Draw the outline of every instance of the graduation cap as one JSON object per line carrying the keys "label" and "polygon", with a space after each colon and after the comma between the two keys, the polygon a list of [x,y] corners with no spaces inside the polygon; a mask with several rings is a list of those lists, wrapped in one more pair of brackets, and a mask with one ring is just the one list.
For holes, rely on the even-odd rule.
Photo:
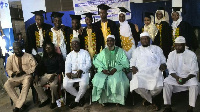
{"label": "graduation cap", "polygon": [[158,10],[163,10],[164,12],[164,17],[165,15],[165,8],[163,7],[158,7],[157,11]]}
{"label": "graduation cap", "polygon": [[183,7],[172,7],[172,8],[174,12],[181,11],[179,10]]}
{"label": "graduation cap", "polygon": [[70,13],[70,16],[72,20],[76,19],[80,21],[82,19],[81,16],[82,15],[71,15]]}
{"label": "graduation cap", "polygon": [[64,14],[65,13],[53,12],[52,11],[51,17],[52,23],[53,21],[52,17],[53,18],[60,17],[61,18]]}
{"label": "graduation cap", "polygon": [[103,4],[101,4],[97,6],[98,10],[98,14],[99,13],[99,9],[103,10],[107,10],[106,11],[110,9],[112,7],[108,7],[110,6]]}
{"label": "graduation cap", "polygon": [[87,17],[92,18],[92,15],[96,15],[96,14],[88,12],[88,13],[81,14],[84,15]]}
{"label": "graduation cap", "polygon": [[145,17],[152,18],[150,16],[152,15],[153,17],[153,13],[149,12],[145,12],[143,17],[143,12],[142,15],[142,21],[145,21],[143,20],[144,18]]}
{"label": "graduation cap", "polygon": [[127,12],[131,12],[126,9],[127,8],[121,7],[117,7],[121,10],[119,11],[126,13]]}
{"label": "graduation cap", "polygon": [[30,12],[36,15],[38,15],[44,17],[43,15],[45,12],[45,19],[47,19],[46,14],[46,12],[42,10],[37,11],[32,12]]}

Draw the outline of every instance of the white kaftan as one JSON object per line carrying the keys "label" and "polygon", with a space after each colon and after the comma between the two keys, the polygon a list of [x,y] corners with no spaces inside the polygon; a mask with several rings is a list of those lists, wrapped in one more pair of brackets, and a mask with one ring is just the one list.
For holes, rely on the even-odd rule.
{"label": "white kaftan", "polygon": [[130,91],[132,91],[139,88],[143,88],[149,90],[153,90],[155,89],[163,86],[163,78],[162,71],[159,70],[160,65],[166,63],[166,59],[161,48],[157,46],[153,45],[149,45],[151,46],[145,47],[141,46],[137,48],[133,51],[131,60],[130,61],[130,67],[135,66],[138,70],[138,72],[132,76],[132,80],[130,82]]}

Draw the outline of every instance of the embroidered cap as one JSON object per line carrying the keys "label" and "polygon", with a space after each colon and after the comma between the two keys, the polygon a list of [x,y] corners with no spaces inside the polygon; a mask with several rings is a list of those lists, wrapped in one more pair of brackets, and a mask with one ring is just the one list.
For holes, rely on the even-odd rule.
{"label": "embroidered cap", "polygon": [[144,36],[146,36],[150,37],[149,33],[148,32],[144,32],[140,34],[140,38]]}
{"label": "embroidered cap", "polygon": [[182,36],[180,36],[175,39],[175,43],[186,43],[185,38]]}
{"label": "embroidered cap", "polygon": [[71,41],[71,42],[76,41],[78,41],[80,44],[80,39],[77,37],[73,37]]}
{"label": "embroidered cap", "polygon": [[115,39],[115,36],[113,35],[108,35],[107,38],[111,38]]}

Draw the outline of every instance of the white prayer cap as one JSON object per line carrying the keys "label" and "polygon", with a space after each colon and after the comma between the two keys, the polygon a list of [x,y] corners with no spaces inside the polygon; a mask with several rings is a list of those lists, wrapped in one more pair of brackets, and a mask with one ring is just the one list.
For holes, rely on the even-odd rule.
{"label": "white prayer cap", "polygon": [[115,39],[115,36],[113,35],[108,35],[107,38],[111,38]]}
{"label": "white prayer cap", "polygon": [[180,36],[175,39],[175,43],[186,43],[185,38],[182,36]]}
{"label": "white prayer cap", "polygon": [[144,32],[140,34],[140,38],[144,36],[146,36],[150,37],[149,33],[148,32]]}
{"label": "white prayer cap", "polygon": [[78,41],[80,44],[80,39],[77,37],[73,37],[71,41],[71,42],[76,41]]}

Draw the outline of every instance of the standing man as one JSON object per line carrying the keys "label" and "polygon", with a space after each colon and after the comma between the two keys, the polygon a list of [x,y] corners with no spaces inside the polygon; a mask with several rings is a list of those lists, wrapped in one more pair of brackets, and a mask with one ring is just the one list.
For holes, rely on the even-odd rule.
{"label": "standing man", "polygon": [[186,43],[185,38],[181,36],[180,36],[175,39],[175,50],[170,53],[168,57],[167,63],[167,67],[170,75],[166,78],[165,77],[164,84],[163,93],[164,103],[166,106],[164,112],[172,112],[171,103],[171,99],[172,93],[179,92],[187,90],[189,90],[189,109],[186,111],[189,112],[193,112],[193,107],[194,109],[196,101],[198,94],[198,83],[199,83],[197,79],[198,69],[199,71],[198,65],[197,58],[194,52],[190,51],[192,50],[185,49]]}
{"label": "standing man", "polygon": [[66,56],[67,56],[67,52],[69,52],[70,45],[69,40],[69,38],[67,38],[67,34],[69,29],[69,27],[65,26],[63,28],[62,23],[62,17],[64,14],[65,13],[56,12],[52,12],[51,17],[52,17],[52,21],[54,25],[54,27],[47,31],[46,35],[46,39],[45,42],[51,41],[55,46],[56,50],[57,53],[62,55],[64,60],[65,60]]}
{"label": "standing man", "polygon": [[[10,97],[13,101],[15,105],[13,112],[19,112],[19,110],[23,105],[27,97],[28,91],[32,82],[32,74],[35,70],[36,64],[36,62],[32,55],[27,53],[23,53],[22,50],[21,43],[19,42],[14,42],[13,45],[14,54],[8,57],[7,62],[6,70],[10,78],[8,79],[4,85],[4,87]],[[20,85],[21,83],[22,85],[22,89],[20,95],[18,96],[15,89],[14,88]]]}
{"label": "standing man", "polygon": [[[66,75],[64,79],[63,80],[63,85],[64,89],[72,95],[76,97],[74,101],[70,103],[69,108],[71,108],[71,109],[79,105],[79,106],[83,106],[84,104],[84,99],[83,97],[87,89],[87,87],[89,83],[89,70],[91,66],[91,58],[87,50],[80,49],[80,40],[78,37],[74,37],[72,40],[72,43],[71,43],[73,51],[72,51],[67,55],[65,63],[65,73]],[[75,82],[79,82],[79,91],[76,90],[73,86],[73,85]]]}
{"label": "standing man", "polygon": [[99,14],[101,18],[101,20],[95,23],[96,26],[101,29],[103,36],[104,37],[102,37],[100,42],[104,42],[101,44],[102,49],[104,49],[107,44],[107,36],[109,35],[113,35],[115,36],[116,46],[121,47],[121,41],[119,35],[119,31],[117,26],[115,22],[109,19],[107,19],[107,14],[108,16],[107,9],[108,11],[111,7],[108,6],[104,4],[101,4],[97,6],[99,11],[100,8]]}
{"label": "standing man", "polygon": [[31,13],[35,14],[35,19],[36,23],[33,24],[28,27],[26,33],[27,35],[25,51],[28,53],[32,54],[37,57],[37,61],[39,61],[39,57],[41,57],[38,55],[43,53],[43,49],[42,48],[43,42],[45,38],[45,34],[47,30],[48,30],[53,27],[52,26],[48,24],[44,23],[44,18],[43,14],[46,13],[45,11],[41,10],[37,11]]}
{"label": "standing man", "polygon": [[[74,37],[78,37],[79,39],[83,38],[81,37],[82,33],[82,29],[80,21],[81,19],[81,15],[70,15],[72,22],[71,20],[72,24],[71,22],[72,26],[69,31],[68,36],[67,36],[69,40],[69,44],[71,45],[71,41]],[[72,52],[72,47],[70,47],[68,54],[71,50]]]}
{"label": "standing man", "polygon": [[125,105],[125,100],[128,93],[129,87],[129,81],[126,75],[123,71],[123,69],[125,69],[129,68],[129,62],[123,49],[119,48],[120,47],[115,46],[115,36],[113,35],[108,35],[107,39],[107,46],[109,47],[104,48],[93,60],[94,67],[95,66],[98,70],[98,72],[97,72],[92,80],[93,85],[92,96],[92,102],[97,101],[104,106],[105,106],[105,103],[116,103],[118,106],[118,104]]}
{"label": "standing man", "polygon": [[82,37],[80,39],[81,44],[81,48],[85,49],[86,50],[90,53],[91,58],[93,58],[94,55],[99,53],[102,45],[101,46],[101,42],[100,42],[103,35],[102,34],[102,33],[98,27],[96,27],[93,23],[92,25],[93,20],[92,15],[96,15],[95,14],[88,12],[90,13],[85,13],[82,15],[86,15],[85,20],[85,21],[87,25],[83,30]]}
{"label": "standing man", "polygon": [[52,98],[50,99],[52,100],[51,103],[50,108],[52,109],[56,107],[56,100],[60,99],[59,98],[58,93],[58,75],[60,75],[63,71],[64,73],[64,61],[61,55],[55,52],[55,48],[53,43],[49,42],[48,42],[44,44],[44,55],[41,61],[38,65],[36,71],[36,73],[34,83],[35,83],[34,86],[38,94],[39,98],[41,102],[42,103],[38,106],[41,107],[45,106],[48,102],[49,104],[49,99],[45,93],[43,89],[43,86],[47,84],[49,84],[50,85],[51,95]]}
{"label": "standing man", "polygon": [[140,39],[142,46],[141,46],[137,48],[133,51],[132,57],[130,61],[130,67],[132,67],[132,72],[133,74],[132,79],[130,82],[130,91],[134,91],[139,94],[146,100],[143,101],[143,105],[146,106],[150,103],[152,103],[153,109],[154,111],[159,110],[158,106],[156,104],[154,99],[151,98],[154,97],[159,94],[162,90],[163,86],[163,77],[162,73],[166,68],[166,58],[164,57],[162,49],[159,47],[154,45],[150,45],[150,35],[146,32],[144,32],[140,34]]}

